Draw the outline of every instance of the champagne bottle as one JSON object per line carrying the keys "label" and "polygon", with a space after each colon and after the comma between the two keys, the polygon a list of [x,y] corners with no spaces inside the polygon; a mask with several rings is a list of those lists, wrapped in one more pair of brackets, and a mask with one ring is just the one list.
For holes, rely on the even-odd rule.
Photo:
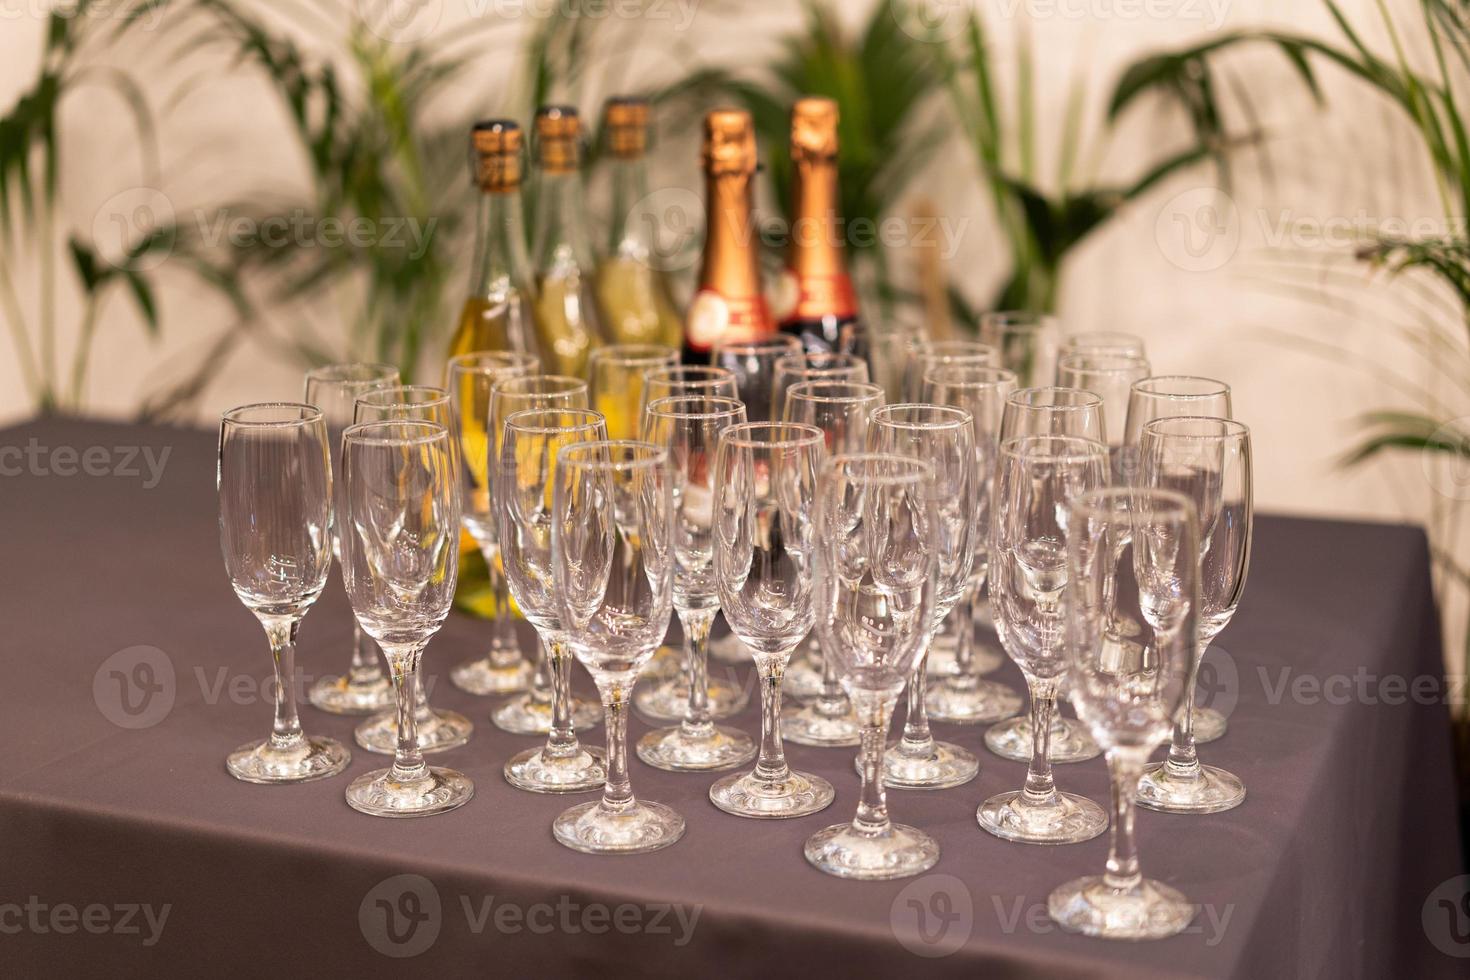
{"label": "champagne bottle", "polygon": [[683,358],[688,362],[708,362],[713,345],[721,340],[756,338],[774,332],[774,324],[762,291],[752,213],[753,179],[757,164],[755,134],[750,114],[740,109],[714,109],[705,116],[702,162],[706,177],[706,236],[698,290],[686,316]]}
{"label": "champagne bottle", "polygon": [[514,121],[488,120],[477,123],[472,130],[472,149],[476,180],[482,192],[479,202],[471,287],[448,351],[449,356],[484,350],[508,350],[536,353],[530,266],[526,253],[522,206],[520,197],[522,132]]}
{"label": "champagne bottle", "polygon": [[807,97],[798,100],[792,110],[790,154],[794,172],[791,239],[787,263],[777,295],[786,302],[778,315],[782,332],[799,338],[807,351],[832,351],[865,352],[851,350],[858,335],[856,297],[845,265],[837,170],[838,136],[838,106],[831,98]]}
{"label": "champagne bottle", "polygon": [[678,349],[682,338],[683,323],[676,311],[665,278],[656,266],[657,257],[652,239],[655,216],[651,213],[645,159],[649,107],[645,100],[634,98],[613,98],[605,106],[603,127],[611,160],[612,204],[608,252],[598,265],[596,281],[600,321],[611,341],[618,343],[664,344]]}
{"label": "champagne bottle", "polygon": [[535,321],[544,372],[583,377],[588,355],[596,340],[593,257],[586,235],[580,164],[580,120],[574,107],[546,106],[538,110],[535,121],[538,179],[533,250],[536,288]]}

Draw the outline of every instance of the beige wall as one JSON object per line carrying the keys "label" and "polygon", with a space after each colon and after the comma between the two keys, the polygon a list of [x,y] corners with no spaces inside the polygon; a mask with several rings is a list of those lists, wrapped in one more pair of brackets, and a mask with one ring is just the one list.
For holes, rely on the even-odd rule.
{"label": "beige wall", "polygon": [[[1386,517],[1418,514],[1429,494],[1416,459],[1346,475],[1332,461],[1348,445],[1355,413],[1396,400],[1380,381],[1295,349],[1281,338],[1288,335],[1359,352],[1418,381],[1424,367],[1387,335],[1406,308],[1330,247],[1276,247],[1282,212],[1308,219],[1436,215],[1436,199],[1418,150],[1399,118],[1360,88],[1326,68],[1330,109],[1318,112],[1277,56],[1261,53],[1235,60],[1236,80],[1252,92],[1272,138],[1273,184],[1248,158],[1240,163],[1234,199],[1241,234],[1232,252],[1228,237],[1194,257],[1180,246],[1178,220],[1194,221],[1211,201],[1206,169],[1174,180],[1087,243],[1070,262],[1060,311],[1070,329],[1119,328],[1146,336],[1157,371],[1206,373],[1233,383],[1237,415],[1252,424],[1258,440],[1258,500],[1265,509]],[[1213,26],[1229,29],[1268,24],[1334,36],[1324,8],[1313,0],[978,0],[990,18],[1005,77],[1009,77],[1008,41],[1025,22],[1035,37],[1041,88],[1043,158],[1054,162],[1064,100],[1074,70],[1098,81],[1088,89],[1089,119],[1097,121],[1117,66],[1146,50],[1197,39]],[[220,73],[217,60],[195,55],[167,72],[171,85],[198,69],[201,80],[165,118],[162,190],[178,211],[216,200],[221,160],[233,157],[241,188],[262,190],[276,182],[304,182],[303,170],[272,95],[246,72]],[[228,310],[188,282],[169,277],[162,296],[165,337],[151,343],[121,296],[106,310],[93,361],[88,401],[98,413],[123,415],[159,380],[178,375],[228,322]],[[62,178],[69,222],[88,229],[113,195],[142,181],[138,154],[117,99],[90,89],[69,104],[62,133],[69,158]],[[952,273],[976,299],[986,297],[1003,272],[1004,253],[992,227],[965,148],[957,141],[936,159],[925,186],[945,214],[970,221]],[[296,394],[299,366],[249,346],[232,357],[202,399],[201,422],[233,403]],[[793,18],[790,4],[752,3],[723,30],[698,33],[701,58],[746,58]],[[42,23],[17,2],[0,2],[0,100],[7,99],[34,73]],[[1138,114],[1118,136],[1105,155],[1104,173],[1122,180],[1153,156],[1178,125]],[[510,38],[503,32],[487,43],[470,100],[476,109],[491,107],[509,72]],[[1347,310],[1325,304],[1302,269],[1312,262],[1345,270]],[[0,362],[0,418],[15,419],[28,410],[10,347]],[[435,0],[445,36],[463,29],[473,10],[496,9],[487,1]],[[1373,0],[1351,0],[1342,4],[1370,37],[1379,37]],[[35,255],[17,255],[22,292],[34,299]],[[656,46],[636,72],[668,72],[671,51]],[[63,292],[58,322],[76,324],[77,301]],[[867,4],[843,4],[847,19],[859,20]],[[60,344],[65,364],[74,338],[69,325]],[[330,323],[330,303],[314,313]],[[1141,8],[1168,16],[1131,16]]]}

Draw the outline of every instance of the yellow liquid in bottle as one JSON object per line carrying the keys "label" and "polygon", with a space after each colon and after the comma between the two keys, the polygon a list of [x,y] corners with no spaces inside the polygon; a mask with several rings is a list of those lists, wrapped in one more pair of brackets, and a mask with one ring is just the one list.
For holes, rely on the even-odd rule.
{"label": "yellow liquid in bottle", "polygon": [[466,300],[448,351],[450,357],[475,351],[492,351],[525,350],[523,343],[517,342],[516,338],[525,338],[529,333],[521,319],[525,316],[525,305],[518,291],[503,300],[474,296]]}
{"label": "yellow liquid in bottle", "polygon": [[635,258],[627,256],[612,256],[598,267],[596,287],[600,311],[609,336],[617,343],[651,343],[668,345],[677,349],[682,344],[682,322],[657,271]]}
{"label": "yellow liquid in bottle", "polygon": [[581,274],[574,270],[541,276],[536,301],[536,325],[544,372],[577,377],[585,377],[588,356],[593,345],[593,335],[590,321],[592,314]]}

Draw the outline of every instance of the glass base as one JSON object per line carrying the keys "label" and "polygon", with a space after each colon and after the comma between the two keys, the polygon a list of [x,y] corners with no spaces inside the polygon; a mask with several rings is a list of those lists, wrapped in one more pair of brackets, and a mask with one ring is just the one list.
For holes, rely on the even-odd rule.
{"label": "glass base", "polygon": [[1047,902],[1050,917],[1067,930],[1101,938],[1124,940],[1160,939],[1178,934],[1186,928],[1195,915],[1196,908],[1176,889],[1151,879],[1142,879],[1131,889],[1119,889],[1108,886],[1103,876],[1086,876],[1063,885],[1051,893]]}
{"label": "glass base", "polygon": [[227,768],[231,775],[243,781],[264,784],[299,782],[325,778],[342,772],[351,760],[350,750],[332,738],[303,736],[297,745],[286,747],[275,746],[269,738],[239,747],[227,757]]}
{"label": "glass base", "polygon": [[[633,699],[634,708],[644,718],[662,722],[681,721],[688,705],[689,687],[683,675],[642,683],[635,687]],[[745,688],[722,678],[710,676],[707,685],[710,715],[715,719],[727,718],[742,711],[748,703],[748,694]]]}
{"label": "glass base", "polygon": [[652,731],[639,740],[636,747],[637,756],[650,766],[667,771],[713,771],[731,768],[748,762],[755,757],[757,750],[755,742],[743,732],[732,728],[712,725],[703,733],[687,732],[682,725]]}
{"label": "glass base", "polygon": [[[957,645],[954,638],[941,634],[931,642],[926,663],[926,674],[932,678],[955,676],[960,673],[957,657]],[[972,672],[977,676],[990,673],[999,668],[1006,660],[1003,654],[977,641],[973,649]]]}
{"label": "glass base", "polygon": [[467,693],[479,696],[514,693],[526,690],[529,686],[534,672],[533,664],[523,658],[507,666],[497,668],[487,655],[474,660],[464,662],[451,669],[450,678],[454,686]]}
{"label": "glass base", "polygon": [[1109,821],[1103,808],[1091,800],[1069,793],[1057,793],[1057,803],[1038,805],[1025,802],[1023,792],[1013,791],[989,798],[977,809],[977,820],[983,829],[1003,839],[1026,843],[1055,844],[1076,843],[1092,839],[1107,829]]}
{"label": "glass base", "polygon": [[[473,730],[473,724],[465,717],[455,712],[429,708],[428,717],[419,716],[417,720],[417,738],[419,751],[426,753],[439,752],[466,744]],[[375,716],[360,724],[354,731],[354,738],[358,745],[371,752],[388,755],[395,754],[398,732],[396,711],[388,711]]]}
{"label": "glass base", "polygon": [[470,779],[458,771],[440,767],[425,767],[422,777],[405,781],[392,778],[392,768],[373,771],[360,776],[351,783],[346,792],[346,800],[354,809],[373,816],[390,817],[408,817],[429,815],[454,809],[469,801],[474,796],[474,786]]}
{"label": "glass base", "polygon": [[[1101,754],[1100,749],[1078,721],[1056,714],[1048,749],[1049,761],[1054,764],[1080,762],[1095,758]],[[997,755],[1014,761],[1029,763],[1033,748],[1030,720],[1028,714],[992,725],[985,733],[985,745]]]}
{"label": "glass base", "polygon": [[783,740],[799,744],[818,747],[842,747],[855,746],[860,743],[861,726],[849,701],[844,697],[830,704],[819,699],[803,705],[786,705],[782,711],[781,728]]}
{"label": "glass base", "polygon": [[919,874],[934,866],[938,859],[940,849],[936,840],[918,829],[903,824],[891,824],[886,833],[872,834],[860,832],[850,823],[831,826],[812,835],[803,846],[806,859],[819,870],[838,877],[866,880],[883,880],[907,877]]}
{"label": "glass base", "polygon": [[648,664],[641,673],[639,677],[661,679],[676,678],[682,675],[685,669],[683,651],[676,647],[664,645],[658,648]]}
{"label": "glass base", "polygon": [[1227,723],[1226,716],[1212,708],[1196,706],[1193,710],[1192,723],[1192,731],[1196,744],[1203,744],[1217,740],[1225,734],[1227,729]]}
{"label": "glass base", "polygon": [[712,803],[723,811],[739,816],[776,819],[800,817],[825,809],[834,799],[834,788],[820,776],[790,770],[784,779],[766,780],[753,771],[721,778],[710,787],[709,794]]}
{"label": "glass base", "polygon": [[[884,757],[884,785],[891,788],[906,789],[941,789],[961,785],[976,777],[979,771],[979,762],[974,754],[954,744],[935,740],[921,745],[901,739],[889,744]],[[854,764],[861,775],[861,762],[859,758]]]}
{"label": "glass base", "polygon": [[522,752],[512,757],[506,764],[503,771],[506,781],[516,788],[539,793],[576,793],[602,789],[606,781],[607,772],[605,751],[599,747],[581,745],[576,753],[562,757],[549,756],[543,746]]}
{"label": "glass base", "polygon": [[738,637],[731,633],[718,638],[712,638],[709,644],[708,651],[710,658],[724,663],[736,665],[750,664],[753,660],[753,654]]}
{"label": "glass base", "polygon": [[609,809],[599,800],[575,806],[565,811],[554,820],[552,828],[555,839],[569,848],[588,853],[643,853],[667,847],[681,838],[685,830],[685,819],[671,808],[657,802],[637,801],[620,810]]}
{"label": "glass base", "polygon": [[[513,734],[528,735],[544,735],[550,733],[552,710],[551,700],[539,701],[528,693],[508,700],[491,713],[491,721],[496,727]],[[601,703],[572,695],[572,723],[575,731],[587,731],[598,727],[602,720],[602,708]]]}
{"label": "glass base", "polygon": [[1201,814],[1218,812],[1234,808],[1244,800],[1247,791],[1240,779],[1228,771],[1216,767],[1200,765],[1196,775],[1184,775],[1164,762],[1153,764],[1145,769],[1136,796],[1138,805],[1154,810],[1175,813]]}
{"label": "glass base", "polygon": [[803,645],[789,661],[783,673],[781,688],[783,697],[804,701],[814,699],[821,695],[823,682],[820,654],[814,647]]}
{"label": "glass base", "polygon": [[339,715],[370,715],[393,707],[395,697],[391,682],[380,672],[376,679],[354,683],[350,674],[340,677],[330,676],[319,679],[308,691],[308,700],[315,708]]}
{"label": "glass base", "polygon": [[932,720],[957,724],[987,724],[1014,716],[1022,709],[1023,700],[1019,694],[1003,684],[981,679],[962,679],[956,676],[930,682],[925,693],[926,710]]}

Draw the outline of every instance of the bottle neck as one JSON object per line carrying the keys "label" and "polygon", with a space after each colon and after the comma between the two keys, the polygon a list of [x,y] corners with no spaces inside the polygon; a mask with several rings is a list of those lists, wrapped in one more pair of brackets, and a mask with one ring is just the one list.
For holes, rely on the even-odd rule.
{"label": "bottle neck", "polygon": [[586,271],[592,268],[592,252],[585,233],[586,212],[583,203],[583,194],[580,176],[575,171],[561,172],[542,172],[537,189],[535,227],[534,264],[538,275],[554,274],[560,271]]}
{"label": "bottle neck", "polygon": [[841,220],[836,161],[830,158],[797,160],[794,186],[793,219],[788,266],[796,281],[799,295],[790,320],[808,320],[852,317],[856,311],[855,295],[846,268],[844,253],[844,229]]}
{"label": "bottle neck", "polygon": [[529,265],[526,253],[523,211],[519,187],[504,190],[486,191],[481,193],[477,220],[474,268],[471,295],[485,297],[504,295],[512,287],[523,287],[529,278]]}
{"label": "bottle neck", "polygon": [[648,184],[646,164],[642,157],[613,158],[611,166],[611,216],[607,255],[647,262],[653,253],[651,210],[648,198]]}
{"label": "bottle neck", "polygon": [[714,292],[731,301],[761,296],[758,257],[752,219],[751,174],[723,174],[709,176],[707,182],[707,234],[700,277],[700,289]]}

